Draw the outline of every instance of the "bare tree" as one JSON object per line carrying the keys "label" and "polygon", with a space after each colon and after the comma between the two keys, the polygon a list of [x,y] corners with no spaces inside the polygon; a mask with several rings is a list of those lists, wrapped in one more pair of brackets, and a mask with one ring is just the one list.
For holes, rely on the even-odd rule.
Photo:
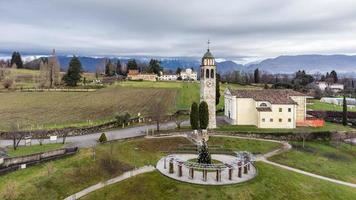
{"label": "bare tree", "polygon": [[152,118],[156,123],[157,132],[161,131],[160,130],[160,126],[161,120],[162,120],[165,115],[166,117],[167,111],[167,103],[170,101],[167,101],[165,97],[162,97],[162,98],[155,101],[151,107],[150,112],[150,114]]}
{"label": "bare tree", "polygon": [[60,76],[60,66],[57,57],[55,53],[55,50],[53,50],[53,52],[51,56],[47,59],[41,59],[40,64],[40,86],[43,87],[52,88],[60,84],[61,79]]}
{"label": "bare tree", "polygon": [[300,131],[302,132],[298,132],[297,134],[302,140],[302,147],[305,148],[305,141],[307,140],[311,133],[308,131]]}
{"label": "bare tree", "polygon": [[18,147],[21,140],[25,137],[25,133],[21,133],[23,132],[19,131],[20,127],[18,123],[17,125],[13,123],[10,126],[10,132],[7,134],[10,134],[13,140],[13,149],[16,150],[17,150]]}
{"label": "bare tree", "polygon": [[178,129],[182,128],[181,127],[181,125],[186,119],[187,118],[183,115],[179,113],[175,113],[173,116],[173,119]]}

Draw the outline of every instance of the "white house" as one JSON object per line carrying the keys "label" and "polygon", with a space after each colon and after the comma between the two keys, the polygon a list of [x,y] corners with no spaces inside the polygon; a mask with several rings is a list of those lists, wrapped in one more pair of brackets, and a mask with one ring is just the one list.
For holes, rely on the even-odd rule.
{"label": "white house", "polygon": [[227,122],[234,125],[253,125],[259,128],[280,128],[291,129],[296,128],[297,124],[301,124],[305,122],[306,118],[306,100],[307,96],[301,93],[291,90],[275,90],[271,89],[265,90],[236,90],[229,88],[225,92],[225,117]]}
{"label": "white house", "polygon": [[183,80],[192,80],[197,81],[197,72],[196,72],[189,68],[185,69],[187,70],[181,72],[180,75],[182,79]]}
{"label": "white house", "polygon": [[322,82],[318,82],[316,83],[319,88],[323,91],[326,91],[324,90],[329,89],[333,91],[334,92],[338,92],[344,90],[344,85],[342,84],[335,83],[331,83],[320,81]]}

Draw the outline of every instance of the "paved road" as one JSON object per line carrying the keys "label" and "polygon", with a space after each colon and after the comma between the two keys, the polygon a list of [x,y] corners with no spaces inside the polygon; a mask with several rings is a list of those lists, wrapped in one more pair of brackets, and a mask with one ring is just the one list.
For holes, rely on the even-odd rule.
{"label": "paved road", "polygon": [[[109,131],[102,131],[97,133],[79,136],[67,137],[66,139],[66,143],[71,143],[71,145],[81,147],[89,147],[95,145],[102,132],[105,132],[106,136],[107,136],[108,140],[113,140],[129,138],[146,135],[145,134],[147,129],[151,130],[156,128],[156,127],[155,123],[151,125],[146,125],[133,127],[129,128],[113,130]],[[161,124],[160,129],[163,130],[172,129],[176,127],[176,124],[173,122],[167,122],[169,123],[165,123]],[[9,146],[13,144],[13,140],[0,140],[0,147]],[[49,141],[49,139],[45,139],[44,143],[54,143],[53,141]],[[38,144],[38,140],[34,139],[33,138],[32,143],[33,144]],[[188,125],[189,123],[190,122],[186,121],[181,124],[184,125]],[[59,138],[57,142],[62,142],[62,138]],[[25,143],[23,142],[25,141],[21,141],[20,145]]]}

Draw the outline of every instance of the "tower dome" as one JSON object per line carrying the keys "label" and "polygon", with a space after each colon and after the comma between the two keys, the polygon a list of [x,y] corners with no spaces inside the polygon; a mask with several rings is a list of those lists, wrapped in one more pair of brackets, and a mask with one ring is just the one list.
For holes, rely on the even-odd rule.
{"label": "tower dome", "polygon": [[214,57],[210,51],[210,49],[207,49],[207,52],[204,54],[203,59],[207,58],[214,59]]}

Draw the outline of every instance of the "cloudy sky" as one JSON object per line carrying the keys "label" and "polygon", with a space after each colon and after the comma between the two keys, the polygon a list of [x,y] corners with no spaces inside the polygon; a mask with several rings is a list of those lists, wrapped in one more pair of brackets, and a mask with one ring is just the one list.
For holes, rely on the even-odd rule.
{"label": "cloudy sky", "polygon": [[97,55],[139,55],[162,56],[200,56],[206,49],[206,41],[210,38],[212,50],[217,57],[235,58],[242,57],[271,57],[280,55],[311,54],[356,54],[356,0],[219,0],[48,0],[0,0],[0,52],[9,52],[16,50],[25,52],[43,54],[55,48],[62,54]]}

